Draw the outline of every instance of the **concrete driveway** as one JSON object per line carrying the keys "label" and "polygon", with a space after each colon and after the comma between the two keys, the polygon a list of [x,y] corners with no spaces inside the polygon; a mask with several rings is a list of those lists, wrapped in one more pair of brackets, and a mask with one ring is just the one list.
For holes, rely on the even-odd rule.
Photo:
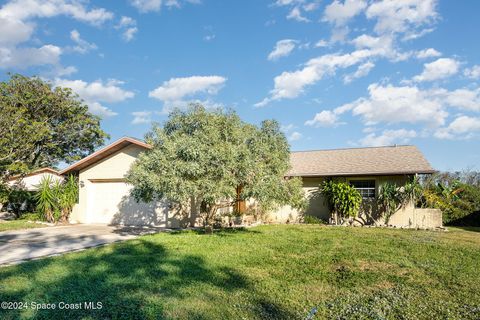
{"label": "concrete driveway", "polygon": [[132,239],[141,234],[158,232],[158,229],[120,228],[103,225],[70,225],[66,226],[47,227],[43,228],[0,232],[0,265],[16,264],[28,260],[42,257],[55,255],[124,240]]}

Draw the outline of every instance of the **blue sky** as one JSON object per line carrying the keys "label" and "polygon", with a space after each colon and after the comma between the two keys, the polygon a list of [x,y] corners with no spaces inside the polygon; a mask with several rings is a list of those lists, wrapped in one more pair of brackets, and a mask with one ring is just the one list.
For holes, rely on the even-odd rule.
{"label": "blue sky", "polygon": [[7,79],[7,71],[41,76],[56,85],[72,87],[85,101],[93,112],[103,117],[102,126],[114,140],[122,136],[142,137],[149,129],[152,121],[163,122],[172,108],[185,106],[193,100],[210,107],[234,108],[244,120],[254,123],[272,117],[279,121],[294,150],[299,150],[405,144],[415,144],[422,150],[434,167],[440,170],[480,169],[480,44],[478,40],[480,1],[392,0],[269,0],[230,1],[212,0],[120,0],[114,1],[18,0],[0,2],[0,80]]}

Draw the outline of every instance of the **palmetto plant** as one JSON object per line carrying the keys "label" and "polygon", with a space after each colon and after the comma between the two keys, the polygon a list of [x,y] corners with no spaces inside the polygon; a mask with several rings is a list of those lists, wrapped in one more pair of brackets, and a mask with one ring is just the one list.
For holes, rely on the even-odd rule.
{"label": "palmetto plant", "polygon": [[53,183],[53,179],[49,176],[44,176],[41,180],[37,186],[38,190],[36,194],[35,193],[35,198],[37,202],[37,209],[44,217],[47,221],[52,223],[56,221],[55,220],[54,213],[57,207],[57,199],[55,190],[52,187]]}
{"label": "palmetto plant", "polygon": [[77,180],[74,176],[70,176],[62,182],[58,180],[54,181],[50,176],[45,176],[40,182],[35,198],[37,202],[37,209],[45,218],[49,222],[53,223],[58,221],[67,222],[74,205],[77,201],[78,193],[78,187]]}
{"label": "palmetto plant", "polygon": [[406,206],[410,203],[415,204],[416,200],[420,198],[422,194],[422,188],[419,182],[417,177],[414,177],[403,186],[399,188],[395,183],[389,182],[384,183],[378,191],[377,204],[380,209],[384,214],[385,220],[387,224],[391,216],[398,210]]}
{"label": "palmetto plant", "polygon": [[77,201],[78,195],[78,188],[77,179],[73,175],[69,175],[64,182],[60,184],[56,191],[58,199],[58,203],[60,211],[60,221],[64,222],[68,222],[68,217],[72,211],[73,207]]}

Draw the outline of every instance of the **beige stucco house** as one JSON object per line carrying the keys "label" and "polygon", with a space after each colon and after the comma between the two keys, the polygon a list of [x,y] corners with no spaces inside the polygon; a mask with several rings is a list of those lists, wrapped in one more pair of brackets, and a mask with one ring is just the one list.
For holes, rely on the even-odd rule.
{"label": "beige stucco house", "polygon": [[[126,137],[120,139],[63,170],[60,175],[77,174],[79,178],[79,201],[72,212],[71,221],[81,223],[98,223],[132,225],[153,225],[165,227],[182,227],[200,224],[199,218],[193,212],[188,216],[178,214],[168,203],[157,202],[147,203],[137,203],[129,193],[131,186],[125,183],[125,175],[140,153],[148,150],[150,146],[144,142]],[[309,206],[306,212],[298,212],[287,206],[270,213],[262,219],[267,222],[298,222],[305,213],[328,220],[330,213],[324,203],[324,199],[316,191],[320,183],[326,178],[343,179],[349,182],[359,190],[365,199],[374,199],[381,185],[387,181],[394,181],[401,185],[412,175],[433,173],[434,171],[422,154],[415,146],[393,146],[389,147],[341,149],[299,152],[292,152],[290,176],[298,176],[302,178],[305,195],[309,200]],[[441,212],[417,209],[412,205],[395,213],[390,220],[390,224],[400,227],[441,227]],[[254,210],[254,202],[251,201],[239,207],[245,208],[249,206]]]}

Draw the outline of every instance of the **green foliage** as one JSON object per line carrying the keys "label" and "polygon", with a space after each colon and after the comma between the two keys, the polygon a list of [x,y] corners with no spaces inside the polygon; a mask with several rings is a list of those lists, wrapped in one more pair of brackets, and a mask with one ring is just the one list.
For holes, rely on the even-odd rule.
{"label": "green foliage", "polygon": [[425,207],[432,207],[442,210],[443,216],[443,223],[448,224],[455,223],[455,221],[463,218],[480,210],[480,188],[470,184],[463,183],[457,180],[453,180],[447,184],[445,181],[439,182],[436,185],[432,184],[428,184],[422,196],[422,205]]}
{"label": "green foliage", "polygon": [[45,220],[43,215],[37,212],[28,212],[30,213],[25,213],[21,215],[20,219],[22,220],[31,221],[43,221]]}
{"label": "green foliage", "polygon": [[255,198],[262,210],[268,210],[278,205],[289,204],[298,208],[305,206],[300,178],[286,179],[284,177],[289,168],[289,145],[277,122],[269,120],[263,122],[259,127],[243,122],[233,111],[225,112],[220,110],[208,111],[200,105],[193,105],[186,111],[174,110],[163,127],[155,125],[146,137],[147,142],[153,146],[152,150],[142,153],[127,175],[127,180],[134,186],[132,193],[137,200],[148,201],[155,199],[163,199],[187,209],[190,205],[192,198],[200,209],[206,224],[211,224],[219,207],[232,205],[229,199],[237,199],[237,188],[241,189],[240,200]]}
{"label": "green foliage", "polygon": [[62,182],[58,180],[53,181],[50,175],[42,178],[38,186],[37,185],[38,190],[35,196],[37,203],[37,210],[43,217],[47,221],[53,223],[58,221],[67,222],[70,214],[78,198],[78,184],[77,179],[73,176],[68,177]]}
{"label": "green foliage", "polygon": [[57,207],[57,200],[54,188],[53,187],[53,179],[49,176],[44,176],[37,187],[39,189],[35,195],[37,202],[37,209],[43,216],[45,220],[51,223],[55,222],[55,218],[54,214]]}
{"label": "green foliage", "polygon": [[378,207],[383,214],[386,222],[387,224],[390,218],[396,211],[410,203],[410,204],[415,205],[416,201],[421,197],[423,190],[421,185],[417,177],[412,177],[403,187],[398,187],[395,183],[389,182],[384,183],[379,189],[376,201]]}
{"label": "green foliage", "polygon": [[68,88],[54,87],[36,76],[31,78],[16,74],[8,80],[0,83],[0,182],[15,173],[23,174],[40,167],[54,166],[60,161],[71,162],[79,159],[93,152],[97,146],[102,145],[107,135],[100,127],[100,119],[89,112],[88,107],[81,99]]}
{"label": "green foliage", "polygon": [[327,203],[334,216],[337,225],[339,216],[343,218],[356,217],[358,213],[362,200],[360,193],[352,186],[346,182],[339,182],[332,180],[327,180],[320,186],[320,190],[324,195]]}
{"label": "green foliage", "polygon": [[34,207],[35,202],[33,198],[33,192],[20,188],[8,188],[8,196],[7,200],[8,206],[7,205],[8,210],[14,214],[18,219],[23,212],[27,211],[31,211]]}
{"label": "green foliage", "polygon": [[385,223],[387,223],[392,214],[396,212],[400,206],[401,202],[401,195],[398,187],[395,183],[387,182],[380,187],[378,191],[377,204],[380,210],[384,215],[385,219]]}
{"label": "green foliage", "polygon": [[325,224],[325,221],[315,216],[309,215],[305,215],[303,218],[303,223],[308,224]]}

